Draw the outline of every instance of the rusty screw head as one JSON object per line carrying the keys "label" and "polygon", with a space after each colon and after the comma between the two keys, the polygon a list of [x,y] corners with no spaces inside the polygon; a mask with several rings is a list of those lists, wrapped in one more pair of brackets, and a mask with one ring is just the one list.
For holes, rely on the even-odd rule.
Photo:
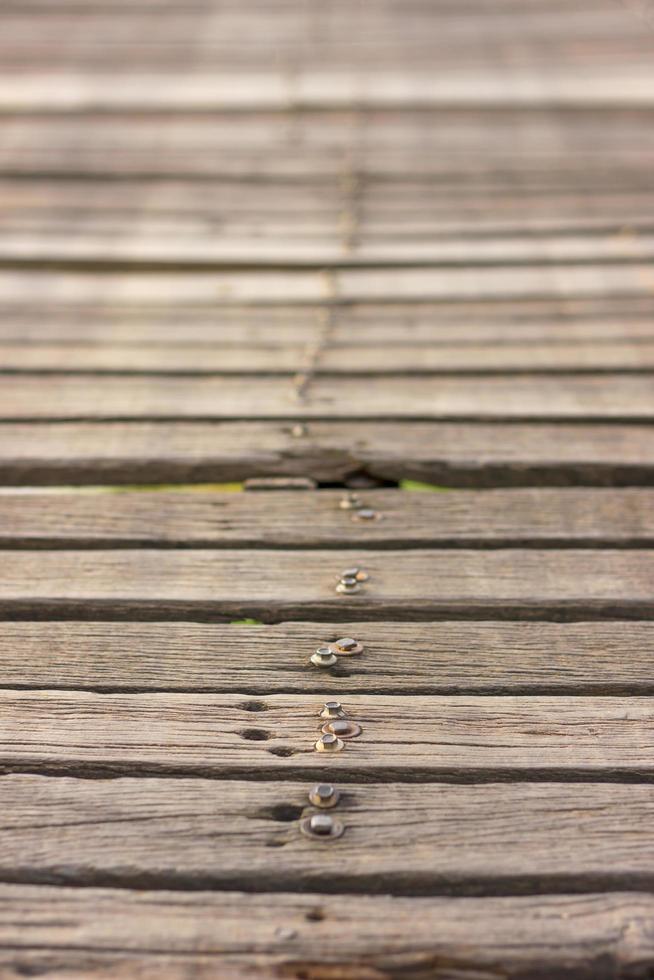
{"label": "rusty screw head", "polygon": [[339,701],[329,701],[324,703],[323,708],[320,713],[320,717],[328,719],[335,719],[344,717],[345,712]]}
{"label": "rusty screw head", "polygon": [[317,649],[310,659],[310,662],[316,666],[325,668],[332,666],[337,662],[337,658],[333,650],[328,645]]}
{"label": "rusty screw head", "polygon": [[300,826],[300,830],[304,835],[312,838],[333,839],[340,837],[342,835],[344,828],[342,823],[331,816],[326,814],[315,814],[301,821]]}
{"label": "rusty screw head", "polygon": [[347,578],[353,578],[359,582],[364,582],[368,580],[369,576],[364,570],[357,566],[356,566],[345,569],[341,574],[341,581]]}
{"label": "rusty screw head", "polygon": [[362,730],[360,726],[354,722],[347,720],[335,720],[328,722],[322,726],[322,732],[326,735],[331,734],[341,739],[345,739],[354,738],[360,735]]}
{"label": "rusty screw head", "polygon": [[362,506],[360,499],[355,493],[350,493],[343,497],[339,503],[339,507],[342,509],[349,510],[358,508]]}
{"label": "rusty screw head", "polygon": [[358,654],[362,652],[364,648],[362,644],[356,640],[350,637],[346,637],[338,640],[331,644],[331,648],[337,656],[345,656]]}
{"label": "rusty screw head", "polygon": [[341,751],[346,746],[342,740],[332,733],[323,733],[315,744],[315,749],[319,752],[326,752],[333,753]]}
{"label": "rusty screw head", "polygon": [[330,808],[335,806],[338,802],[340,798],[340,794],[332,784],[324,783],[320,784],[316,784],[309,793],[309,800],[315,806],[322,808]]}

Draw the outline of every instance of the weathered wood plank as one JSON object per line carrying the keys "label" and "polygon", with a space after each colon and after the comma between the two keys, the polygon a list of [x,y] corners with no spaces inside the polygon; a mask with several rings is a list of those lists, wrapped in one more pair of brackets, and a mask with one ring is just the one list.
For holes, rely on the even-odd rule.
{"label": "weathered wood plank", "polygon": [[[355,776],[436,779],[445,777],[526,778],[627,775],[641,777],[654,775],[652,751],[652,700],[647,697],[414,696],[410,697],[346,695],[343,701],[348,717],[359,724],[363,732],[330,758],[313,747],[323,724],[318,712],[333,692],[327,675],[321,695],[269,695],[254,703],[243,694],[123,693],[0,690],[3,730],[0,746],[0,769],[86,774],[96,771],[131,774],[176,773],[248,777],[284,772],[309,777],[329,771],[335,779]],[[298,670],[317,671],[309,661],[310,647],[295,665]]]}
{"label": "weathered wood plank", "polygon": [[521,424],[480,424],[312,422],[296,431],[290,424],[271,423],[99,423],[3,424],[0,428],[0,482],[6,484],[213,482],[236,481],[255,476],[309,476],[321,481],[342,481],[362,471],[382,479],[414,479],[454,486],[530,486],[581,484],[628,485],[654,482],[654,428],[639,425]]}
{"label": "weathered wood plank", "polygon": [[528,186],[511,193],[491,174],[485,187],[465,179],[458,188],[433,182],[390,182],[362,176],[300,183],[276,180],[246,181],[50,181],[0,180],[0,200],[5,201],[0,227],[0,261],[36,263],[50,262],[121,263],[136,267],[164,262],[176,268],[185,264],[272,265],[291,263],[300,268],[385,262],[395,264],[434,262],[455,264],[498,263],[644,261],[653,255],[654,199],[643,190],[569,189],[565,193]]}
{"label": "weathered wood plank", "polygon": [[327,317],[330,323],[330,343],[326,351],[355,348],[358,358],[374,356],[374,347],[419,348],[427,359],[433,347],[515,347],[529,344],[534,347],[581,345],[588,352],[599,345],[646,344],[654,339],[650,296],[641,296],[533,299],[529,301],[516,300],[385,303],[244,304],[204,305],[119,304],[106,297],[83,304],[65,303],[53,296],[43,301],[23,293],[0,305],[0,344],[20,349],[37,343],[45,347],[67,345],[71,350],[92,348],[107,352],[113,348],[134,348],[134,358],[139,358],[139,348],[150,348],[153,357],[167,358],[171,345],[182,358],[186,347],[201,346],[208,358],[246,348],[256,357],[256,348],[264,348],[274,357],[280,349],[313,347],[323,334]]}
{"label": "weathered wood plank", "polygon": [[357,492],[362,506],[373,509],[377,519],[361,519],[356,510],[343,510],[344,492],[328,490],[304,493],[279,491],[272,494],[193,492],[7,492],[0,494],[0,547],[124,547],[144,545],[168,547],[233,546],[352,548],[369,546],[400,547],[456,546],[507,547],[533,546],[654,547],[654,490],[633,488],[622,490],[589,489],[450,491],[446,493],[420,493],[390,489]]}
{"label": "weathered wood plank", "polygon": [[18,304],[28,309],[38,299],[38,303],[63,304],[155,305],[160,307],[175,304],[182,310],[195,305],[214,306],[259,303],[291,305],[321,302],[385,302],[466,301],[582,299],[651,298],[654,287],[654,271],[650,265],[638,262],[600,265],[552,264],[521,266],[446,268],[401,267],[322,270],[289,270],[185,272],[165,275],[160,272],[120,272],[8,270],[0,272],[0,304]]}
{"label": "weathered wood plank", "polygon": [[3,120],[4,139],[0,147],[0,172],[9,175],[123,176],[212,177],[222,175],[243,180],[247,178],[340,179],[354,173],[390,177],[436,177],[440,187],[460,195],[463,182],[500,183],[509,191],[526,185],[588,192],[589,187],[651,189],[651,155],[654,144],[651,110],[626,105],[618,109],[539,109],[533,106],[521,108],[493,107],[492,127],[488,125],[488,106],[483,109],[362,110],[269,112],[154,113],[110,112],[7,114]]}
{"label": "weathered wood plank", "polygon": [[[524,343],[499,345],[441,344],[434,346],[331,346],[319,356],[316,374],[458,373],[465,372],[482,373],[537,372],[560,373],[641,371],[654,369],[654,341],[628,341],[613,343]],[[53,372],[191,374],[295,373],[303,370],[307,362],[307,340],[299,347],[224,347],[216,346],[144,347],[109,345],[0,344],[0,372]]]}
{"label": "weathered wood plank", "polygon": [[448,980],[455,974],[462,980],[478,980],[482,970],[501,970],[506,980],[523,980],[528,976],[565,976],[571,980],[597,980],[646,973],[654,963],[654,950],[647,924],[654,914],[654,901],[649,894],[607,894],[473,898],[412,898],[361,895],[357,897],[316,894],[255,895],[239,893],[138,891],[2,884],[0,888],[0,962],[9,978],[31,972],[54,980],[83,976],[146,980],[214,980],[220,977],[281,975],[298,979],[303,972],[316,980],[332,980],[338,973],[352,980],[429,976],[435,980]]}
{"label": "weathered wood plank", "polygon": [[[5,618],[47,617],[121,619],[221,619],[249,616],[269,621],[288,619],[444,618],[653,617],[654,605],[651,584],[654,573],[654,550],[565,550],[505,549],[485,551],[454,550],[362,551],[212,550],[115,549],[87,551],[5,551],[3,560],[7,571],[0,585],[0,614]],[[342,571],[356,563],[371,575],[358,595],[339,595],[334,588]]]}
{"label": "weathered wood plank", "polygon": [[299,397],[293,377],[242,376],[206,377],[144,375],[130,376],[101,375],[89,377],[67,374],[6,376],[0,388],[0,420],[170,419],[389,419],[406,418],[428,420],[581,420],[654,421],[654,375],[610,374],[556,374],[482,375],[474,379],[455,376],[416,376],[409,385],[402,374],[364,380],[345,376],[337,382],[323,375],[314,378],[303,397]]}
{"label": "weathered wood plank", "polygon": [[[0,687],[134,691],[243,692],[263,696],[279,693],[331,694],[346,701],[354,694],[652,694],[654,687],[651,671],[654,624],[647,622],[584,622],[580,623],[462,622],[403,623],[399,622],[293,623],[260,626],[183,623],[123,623],[119,628],[104,622],[4,622],[0,631]],[[343,660],[327,673],[306,667],[307,657],[317,646],[346,635],[358,638],[366,647],[363,655]]]}
{"label": "weathered wood plank", "polygon": [[98,886],[224,888],[259,891],[318,890],[326,893],[383,891],[399,894],[530,892],[613,889],[649,890],[654,876],[653,841],[654,787],[593,783],[497,783],[469,785],[386,783],[344,784],[339,814],[346,828],[342,838],[327,843],[308,840],[299,833],[299,817],[312,811],[306,805],[311,783],[150,778],[84,779],[12,775],[0,780],[6,814],[0,832],[0,877],[6,881],[94,885]]}

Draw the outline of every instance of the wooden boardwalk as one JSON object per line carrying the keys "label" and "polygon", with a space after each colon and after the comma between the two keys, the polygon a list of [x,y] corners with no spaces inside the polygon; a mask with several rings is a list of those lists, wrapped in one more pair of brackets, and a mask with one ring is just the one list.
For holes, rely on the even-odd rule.
{"label": "wooden boardwalk", "polygon": [[[250,0],[4,0],[0,17],[0,798],[0,979],[87,980],[644,980],[654,973],[654,6],[644,0]],[[324,702],[337,699],[362,732],[334,753],[316,751]],[[316,649],[353,636],[365,649],[323,668],[309,662]],[[308,798],[315,783],[332,783],[341,794],[336,808],[320,810]],[[356,591],[337,593],[339,576],[353,566],[369,574]],[[312,835],[312,815],[344,827],[341,837]],[[418,492],[416,482],[450,489]]]}

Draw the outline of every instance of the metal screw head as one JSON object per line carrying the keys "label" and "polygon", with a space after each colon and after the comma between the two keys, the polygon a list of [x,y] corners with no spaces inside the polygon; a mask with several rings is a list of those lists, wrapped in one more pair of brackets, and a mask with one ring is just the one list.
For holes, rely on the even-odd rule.
{"label": "metal screw head", "polygon": [[354,738],[360,735],[362,730],[360,726],[354,722],[347,720],[335,720],[328,722],[322,726],[322,732],[326,735],[331,734],[341,739],[345,739]]}
{"label": "metal screw head", "polygon": [[357,566],[353,566],[342,571],[340,579],[342,581],[347,578],[353,578],[359,582],[364,582],[368,580],[369,576],[364,570]]}
{"label": "metal screw head", "polygon": [[364,648],[362,644],[356,640],[350,637],[346,637],[338,640],[331,644],[331,648],[337,656],[345,656],[358,654],[362,652]]}
{"label": "metal screw head", "polygon": [[355,594],[359,592],[361,587],[358,581],[352,577],[343,577],[338,583],[336,587],[336,592],[342,594]]}
{"label": "metal screw head", "polygon": [[330,808],[335,806],[338,802],[340,798],[340,794],[332,784],[322,783],[324,784],[316,784],[309,793],[309,801],[315,806],[322,808]]}
{"label": "metal screw head", "polygon": [[345,743],[342,740],[332,733],[326,733],[321,735],[321,736],[315,744],[315,749],[319,752],[328,752],[333,753],[341,751],[345,747]]}
{"label": "metal screw head", "polygon": [[342,509],[349,510],[358,508],[362,505],[358,495],[351,493],[341,499],[338,506]]}
{"label": "metal screw head", "polygon": [[304,835],[312,838],[333,839],[340,837],[344,829],[343,824],[338,820],[326,814],[315,814],[301,821],[300,826],[300,830]]}
{"label": "metal screw head", "polygon": [[320,713],[320,717],[330,719],[344,718],[345,712],[339,701],[327,701],[324,705]]}
{"label": "metal screw head", "polygon": [[328,667],[332,666],[337,662],[337,658],[334,652],[330,647],[326,646],[317,649],[310,659],[311,663],[319,667]]}
{"label": "metal screw head", "polygon": [[351,516],[351,520],[354,522],[359,522],[363,521],[367,522],[371,521],[380,520],[381,516],[378,512],[371,508],[366,507],[362,507],[356,510],[356,513]]}

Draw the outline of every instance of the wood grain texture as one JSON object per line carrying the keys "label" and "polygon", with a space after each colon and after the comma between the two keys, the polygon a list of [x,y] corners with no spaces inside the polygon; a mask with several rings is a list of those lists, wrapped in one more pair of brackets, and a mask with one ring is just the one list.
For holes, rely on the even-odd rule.
{"label": "wood grain texture", "polygon": [[[558,778],[654,775],[652,723],[654,711],[650,697],[524,697],[422,696],[404,697],[350,695],[343,698],[349,718],[361,725],[362,734],[348,741],[342,751],[328,757],[313,747],[323,724],[318,712],[333,693],[326,675],[321,695],[268,695],[253,713],[251,701],[242,694],[135,693],[112,694],[71,691],[0,691],[3,724],[0,769],[82,774],[105,773],[152,775],[157,773],[252,777],[285,773],[310,777],[353,778],[439,779],[443,777]],[[297,662],[298,669],[319,670],[308,663],[309,650]]]}
{"label": "wood grain texture", "polygon": [[588,299],[597,303],[604,299],[651,299],[654,288],[654,269],[645,262],[626,262],[591,265],[568,263],[455,267],[388,266],[323,270],[288,269],[185,271],[101,271],[69,269],[7,269],[0,271],[0,306],[30,307],[33,303],[72,306],[104,305],[176,307],[184,311],[194,305],[222,307],[253,304],[284,305],[349,302],[394,303],[513,301]]}
{"label": "wood grain texture", "polygon": [[177,269],[186,265],[293,265],[298,268],[330,265],[441,263],[455,265],[476,263],[595,262],[648,261],[654,253],[654,197],[644,189],[589,188],[583,193],[528,185],[512,191],[505,186],[505,177],[491,174],[484,185],[465,179],[459,187],[434,181],[386,181],[356,172],[350,179],[334,177],[302,182],[283,180],[142,181],[90,180],[0,180],[0,198],[4,203],[0,226],[0,261],[38,264],[51,262],[118,263],[131,267],[163,263]]}
{"label": "wood grain texture", "polygon": [[[654,370],[654,341],[628,341],[596,344],[564,343],[487,345],[389,346],[331,347],[320,354],[316,375],[409,374],[488,373],[533,372],[559,373],[649,371]],[[80,345],[0,344],[0,372],[19,372],[157,374],[283,374],[302,372],[307,362],[308,343],[293,348],[184,346],[154,347]]]}
{"label": "wood grain texture", "polygon": [[341,302],[234,304],[193,303],[185,306],[151,300],[137,305],[103,296],[82,303],[68,302],[53,295],[41,301],[39,292],[10,296],[1,304],[0,339],[3,348],[23,350],[34,344],[47,348],[65,345],[71,358],[92,347],[99,356],[112,357],[112,350],[132,349],[136,360],[146,348],[153,357],[168,358],[171,348],[183,359],[186,348],[201,347],[208,359],[247,350],[256,358],[258,348],[270,353],[272,365],[284,349],[312,349],[321,337],[327,316],[330,322],[330,342],[324,356],[347,349],[359,358],[374,357],[375,348],[418,348],[428,358],[432,348],[487,348],[518,348],[528,344],[534,350],[575,345],[590,358],[596,346],[652,343],[654,336],[650,297],[634,295],[577,298],[555,297],[527,300],[373,302]]}
{"label": "wood grain texture", "polygon": [[298,398],[292,378],[231,376],[221,378],[139,375],[134,377],[58,375],[24,375],[4,377],[0,391],[0,420],[167,419],[387,419],[408,418],[426,420],[583,420],[654,421],[654,375],[611,375],[537,375],[461,377],[416,377],[409,385],[403,375],[361,380],[347,377],[335,381],[325,376],[315,377],[303,398]]}
{"label": "wood grain texture", "polygon": [[[654,610],[651,583],[654,572],[654,550],[567,550],[505,549],[486,551],[452,550],[362,551],[209,550],[116,549],[87,551],[4,551],[6,574],[0,584],[0,613],[4,618],[199,619],[220,620],[251,616],[268,622],[283,619],[449,618],[579,618],[652,617]],[[371,578],[357,595],[339,595],[334,591],[341,572],[355,563],[366,569]]]}
{"label": "wood grain texture", "polygon": [[384,783],[344,784],[339,813],[346,830],[339,840],[314,842],[300,835],[299,817],[312,812],[306,801],[311,782],[141,778],[86,779],[9,775],[0,780],[7,814],[0,829],[0,877],[5,881],[147,888],[224,888],[254,891],[376,892],[416,895],[448,892],[481,894],[560,891],[595,892],[600,889],[649,890],[654,876],[652,826],[654,787],[592,783],[490,783],[475,785]]}
{"label": "wood grain texture", "polygon": [[654,428],[640,425],[526,424],[461,424],[370,422],[364,423],[311,421],[294,437],[292,425],[277,422],[169,423],[7,423],[0,426],[0,482],[6,484],[229,482],[256,476],[309,476],[319,481],[340,482],[362,471],[376,478],[395,480],[407,478],[458,487],[494,486],[651,485],[654,480]]}
{"label": "wood grain texture", "polygon": [[[178,112],[92,111],[6,113],[3,119],[3,141],[0,147],[0,172],[7,177],[57,175],[77,179],[117,176],[150,180],[158,176],[175,179],[229,177],[239,181],[290,178],[296,183],[364,176],[396,180],[436,178],[438,186],[460,198],[462,186],[493,187],[515,194],[518,187],[550,189],[583,199],[592,186],[622,193],[627,189],[651,192],[651,156],[654,146],[651,108],[628,103],[613,109],[596,105],[586,110],[570,105],[558,110],[552,103],[547,107],[494,105],[438,108],[368,110],[363,108],[310,112],[296,105],[292,111],[234,111]],[[585,32],[593,20],[585,15]]]}
{"label": "wood grain texture", "polygon": [[355,510],[343,510],[344,491],[321,490],[316,492],[278,491],[272,494],[196,492],[39,492],[9,491],[0,494],[0,547],[127,547],[141,545],[167,547],[222,547],[226,546],[320,548],[471,546],[496,547],[536,546],[647,547],[654,546],[654,489],[546,489],[512,490],[415,492],[392,489],[357,491],[361,504],[373,509],[378,519],[362,520]]}
{"label": "wood grain texture", "polygon": [[297,980],[304,974],[314,980],[334,980],[338,976],[356,980],[452,980],[453,974],[462,980],[476,980],[487,970],[512,980],[541,976],[565,976],[571,980],[614,980],[646,973],[654,961],[649,923],[654,912],[651,895],[635,893],[477,898],[362,896],[281,893],[273,896],[225,892],[158,892],[4,884],[0,888],[0,963],[8,980],[33,972],[52,980],[89,976],[145,980],[213,980],[217,978],[282,976]]}
{"label": "wood grain texture", "polygon": [[[651,694],[654,689],[651,666],[654,625],[650,622],[582,622],[578,623],[464,622],[403,623],[399,622],[291,623],[258,626],[190,623],[122,623],[120,627],[104,622],[4,622],[0,631],[0,688],[70,689],[123,692],[176,691],[212,693],[249,692],[254,725],[270,694],[324,694],[326,690],[346,703],[353,694],[586,694]],[[317,646],[347,635],[359,638],[366,648],[362,655],[341,660],[329,671],[307,668],[307,658]]]}

